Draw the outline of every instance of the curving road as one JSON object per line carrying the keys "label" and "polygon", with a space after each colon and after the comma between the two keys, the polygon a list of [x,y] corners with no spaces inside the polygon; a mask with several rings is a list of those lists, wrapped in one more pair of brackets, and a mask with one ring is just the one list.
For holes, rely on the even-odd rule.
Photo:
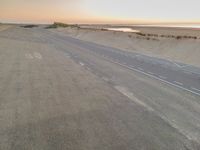
{"label": "curving road", "polygon": [[183,64],[162,59],[159,59],[155,57],[146,56],[138,53],[134,53],[128,52],[113,48],[100,45],[89,42],[82,41],[70,37],[66,37],[58,36],[59,39],[70,42],[72,44],[78,45],[82,48],[86,49],[89,51],[107,59],[107,60],[125,67],[135,71],[139,72],[148,76],[166,83],[196,95],[200,96],[200,68],[198,68],[184,64]]}
{"label": "curving road", "polygon": [[192,66],[187,65],[147,56],[136,53],[132,53],[76,39],[54,30],[47,30],[42,27],[26,29],[18,26],[15,26],[6,30],[0,32],[0,126],[0,149],[7,150],[19,150],[23,149],[44,150],[66,149],[69,150],[133,150],[170,150],[175,149],[180,150],[200,150],[200,95],[199,69]]}

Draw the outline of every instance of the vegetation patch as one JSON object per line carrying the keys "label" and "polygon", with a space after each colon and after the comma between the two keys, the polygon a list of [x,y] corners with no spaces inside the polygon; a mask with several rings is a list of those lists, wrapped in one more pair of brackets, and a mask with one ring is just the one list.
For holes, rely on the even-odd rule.
{"label": "vegetation patch", "polygon": [[142,36],[146,36],[146,34],[140,32],[135,34]]}
{"label": "vegetation patch", "polygon": [[38,25],[25,25],[20,27],[27,28],[31,28],[38,27]]}
{"label": "vegetation patch", "polygon": [[46,27],[46,29],[56,28],[63,27],[61,28],[71,27],[75,27],[73,28],[77,27],[75,28],[81,28],[77,25],[74,25],[62,23],[58,22],[54,22],[53,24]]}
{"label": "vegetation patch", "polygon": [[176,36],[172,35],[165,35],[151,34],[147,33],[149,34],[141,33],[135,33],[138,35],[144,37],[148,37],[145,39],[149,40],[153,38],[154,38],[154,39],[159,37],[166,38],[173,38],[178,40],[183,39],[198,39],[198,37],[196,36],[191,36],[181,35],[183,36],[179,35]]}

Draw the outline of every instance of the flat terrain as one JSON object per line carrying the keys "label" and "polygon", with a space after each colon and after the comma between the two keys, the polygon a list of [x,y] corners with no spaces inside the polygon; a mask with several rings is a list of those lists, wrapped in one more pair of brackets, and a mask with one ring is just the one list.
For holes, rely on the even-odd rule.
{"label": "flat terrain", "polygon": [[11,25],[4,25],[0,24],[0,31],[6,30],[7,29],[11,27]]}
{"label": "flat terrain", "polygon": [[200,86],[199,74],[190,67],[185,69],[181,64],[177,64],[171,63],[165,60],[134,53],[124,51],[75,39],[59,32],[48,30],[41,27],[27,29],[15,26],[0,32],[0,133],[0,149],[5,150],[24,150],[22,149],[47,150],[63,149],[72,150],[165,150],[200,150],[200,107],[199,84]]}
{"label": "flat terrain", "polygon": [[132,52],[136,52],[155,57],[162,58],[172,61],[194,65],[200,67],[200,29],[193,30],[195,29],[184,29],[170,28],[148,27],[129,27],[135,30],[140,31],[141,34],[126,32],[109,31],[103,30],[101,29],[107,26],[88,26],[81,26],[81,28],[59,28],[55,30],[60,32],[65,33],[69,36],[79,39],[107,46],[118,48],[125,51]]}

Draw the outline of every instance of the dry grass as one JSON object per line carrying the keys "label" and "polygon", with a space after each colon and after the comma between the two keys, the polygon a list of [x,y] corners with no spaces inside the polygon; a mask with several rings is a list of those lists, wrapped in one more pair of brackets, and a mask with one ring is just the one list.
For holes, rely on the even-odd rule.
{"label": "dry grass", "polygon": [[176,36],[172,35],[165,35],[153,34],[145,33],[147,34],[143,33],[139,32],[141,33],[135,33],[138,35],[143,37],[147,37],[149,39],[153,38],[151,37],[157,38],[161,37],[162,38],[173,38],[178,40],[183,39],[200,39],[200,37],[194,36],[179,35]]}
{"label": "dry grass", "polygon": [[73,27],[80,28],[78,27],[80,26],[76,25],[67,24],[59,22],[54,22],[53,24],[46,27],[46,29],[57,28],[61,27],[64,28],[69,27]]}

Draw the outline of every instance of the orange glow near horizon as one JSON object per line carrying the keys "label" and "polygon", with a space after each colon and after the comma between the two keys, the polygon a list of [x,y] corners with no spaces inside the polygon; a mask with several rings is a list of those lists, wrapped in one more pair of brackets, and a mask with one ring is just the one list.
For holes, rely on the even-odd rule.
{"label": "orange glow near horizon", "polygon": [[[118,0],[111,0],[109,1],[103,0],[45,0],[0,0],[0,11],[1,9],[0,18],[0,22],[23,22],[46,23],[50,23],[56,21],[68,23],[72,23],[103,24],[142,24],[165,23],[200,23],[200,19],[194,19],[189,16],[186,18],[184,18],[184,14],[182,15],[178,14],[178,9],[177,12],[177,17],[173,19],[173,14],[169,13],[169,17],[162,17],[167,15],[161,9],[156,11],[161,11],[161,13],[154,12],[155,8],[148,7],[150,10],[146,10],[147,8],[142,9],[139,7],[144,7],[141,2],[145,0],[124,0],[123,3]],[[131,4],[138,5],[138,7],[131,7]],[[157,0],[153,0],[155,4],[160,2]],[[168,0],[169,2],[173,0]],[[165,2],[167,5],[167,1]]]}

